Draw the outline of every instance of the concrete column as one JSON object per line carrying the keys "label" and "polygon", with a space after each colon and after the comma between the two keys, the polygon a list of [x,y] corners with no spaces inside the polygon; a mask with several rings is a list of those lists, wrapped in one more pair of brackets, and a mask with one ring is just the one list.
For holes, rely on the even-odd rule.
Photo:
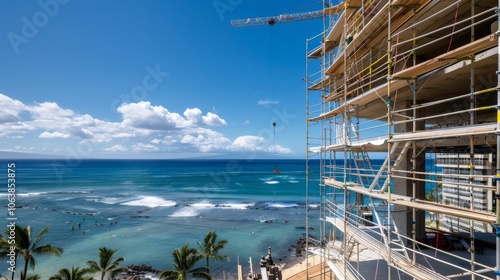
{"label": "concrete column", "polygon": [[[412,211],[407,207],[395,205],[394,210],[394,221],[402,234],[412,237]],[[394,178],[393,193],[412,197],[413,193],[413,182],[411,174],[407,174],[408,179]],[[422,240],[425,236],[425,212],[421,210],[417,210],[416,217],[416,240]],[[401,162],[398,168],[400,170],[412,170],[413,163],[411,162],[413,154],[412,149],[410,148]],[[413,122],[407,122],[402,124],[395,124],[394,129],[395,133],[408,133],[413,131]],[[421,153],[414,159],[416,162],[416,171],[421,172],[425,172],[425,153]],[[420,181],[416,181],[416,198],[421,199],[425,199],[425,182]],[[411,107],[412,103],[410,100],[397,100],[396,105],[396,110],[398,110]],[[425,129],[425,121],[419,121],[416,125],[416,131]],[[403,118],[395,115],[394,117],[394,121],[403,120]],[[400,152],[405,143],[400,143],[399,147],[397,152]],[[405,115],[411,116],[412,112],[410,109]],[[420,111],[416,113],[420,116],[424,113]],[[397,153],[393,156],[394,160],[398,155]],[[417,176],[417,178],[423,178],[423,176]]]}

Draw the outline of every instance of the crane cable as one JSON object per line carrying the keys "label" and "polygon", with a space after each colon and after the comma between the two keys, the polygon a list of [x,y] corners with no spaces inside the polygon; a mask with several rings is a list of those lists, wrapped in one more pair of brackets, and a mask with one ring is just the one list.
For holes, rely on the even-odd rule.
{"label": "crane cable", "polygon": [[[274,29],[273,24],[269,24],[271,25],[271,84],[271,103],[273,103],[275,98],[274,94],[275,88],[275,43],[274,45],[275,37],[275,33]],[[276,122],[272,122],[273,128],[273,159],[274,163],[273,170],[273,174],[277,174],[281,173],[277,166],[276,161]]]}
{"label": "crane cable", "polygon": [[276,122],[273,122],[273,148],[274,156],[273,154],[274,159],[274,163],[273,174],[279,174],[280,172],[281,171],[277,168],[276,159],[276,134],[275,132]]}

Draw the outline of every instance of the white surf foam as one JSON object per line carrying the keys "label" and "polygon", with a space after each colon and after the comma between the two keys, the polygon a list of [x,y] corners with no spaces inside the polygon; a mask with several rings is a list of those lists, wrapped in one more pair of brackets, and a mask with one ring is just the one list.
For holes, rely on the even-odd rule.
{"label": "white surf foam", "polygon": [[97,201],[106,204],[118,204],[127,201],[126,199],[113,197],[105,197],[100,199]]}
{"label": "white surf foam", "polygon": [[[23,197],[33,197],[42,195],[47,194],[49,194],[49,192],[33,192],[31,193],[16,193],[16,196]],[[0,197],[7,197],[9,194],[5,192],[6,193],[0,193]]]}
{"label": "white surf foam", "polygon": [[15,195],[25,197],[36,196],[38,196],[49,193],[47,192],[34,192],[30,193],[20,193]]}
{"label": "white surf foam", "polygon": [[266,205],[267,207],[274,208],[287,208],[298,207],[299,205],[295,203],[291,203],[273,202],[267,202]]}
{"label": "white surf foam", "polygon": [[235,210],[244,210],[255,205],[255,203],[226,203],[214,204],[209,202],[203,201],[204,202],[199,202],[191,204],[180,209],[168,216],[173,217],[192,217],[199,216],[203,212],[207,211],[210,209],[221,208]]}
{"label": "white surf foam", "polygon": [[159,197],[151,196],[139,196],[139,199],[121,203],[121,205],[134,206],[143,206],[152,208],[157,207],[171,207],[176,205],[176,202],[171,200],[165,200]]}
{"label": "white surf foam", "polygon": [[231,209],[244,210],[255,205],[254,203],[224,203],[220,204],[217,204],[217,207],[227,208]]}
{"label": "white surf foam", "polygon": [[170,215],[168,216],[173,217],[194,217],[199,215],[199,209],[195,207],[189,206],[187,206],[182,208]]}
{"label": "white surf foam", "polygon": [[200,202],[198,203],[190,204],[191,207],[200,208],[215,208],[216,206],[217,205],[207,202]]}
{"label": "white surf foam", "polygon": [[274,180],[270,180],[272,181],[266,181],[265,184],[278,184],[281,182]]}

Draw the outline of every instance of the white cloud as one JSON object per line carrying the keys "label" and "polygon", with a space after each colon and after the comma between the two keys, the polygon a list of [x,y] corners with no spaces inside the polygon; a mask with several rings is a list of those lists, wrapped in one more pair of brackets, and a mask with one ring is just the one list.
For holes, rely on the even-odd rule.
{"label": "white cloud", "polygon": [[264,149],[264,142],[265,144],[264,138],[256,136],[247,135],[245,136],[241,136],[235,139],[232,144],[230,148],[231,150],[236,151],[263,151]]}
{"label": "white cloud", "polygon": [[113,134],[112,138],[127,138],[136,136],[136,134],[134,133],[128,133],[120,132],[122,133]]}
{"label": "white cloud", "polygon": [[25,124],[21,122],[20,113],[28,107],[18,100],[15,100],[5,95],[0,93],[0,135],[7,135],[11,132],[25,132],[29,131],[33,129],[30,125]]}
{"label": "white cloud", "polygon": [[33,115],[34,119],[41,120],[52,120],[57,119],[66,118],[76,115],[73,111],[68,109],[64,109],[60,107],[54,102],[46,102],[40,103],[34,106],[30,106],[25,109]]}
{"label": "white cloud", "polygon": [[192,146],[194,148],[202,152],[214,152],[221,151],[225,150],[227,146],[231,144],[231,141],[222,135],[222,134],[212,130],[203,128],[199,128],[192,131],[187,131],[186,135],[181,137],[180,143]]}
{"label": "white cloud", "polygon": [[70,136],[69,134],[63,133],[56,131],[51,133],[49,132],[44,132],[39,135],[39,138],[69,138]]}
{"label": "white cloud", "polygon": [[258,100],[257,104],[262,106],[266,106],[266,107],[271,105],[275,105],[279,104],[279,101],[268,99],[264,99],[266,100]]}
{"label": "white cloud", "polygon": [[24,133],[35,130],[37,128],[30,123],[20,121],[18,122],[0,124],[0,132],[4,135],[9,135],[17,133]]}
{"label": "white cloud", "polygon": [[128,150],[128,149],[122,146],[123,145],[115,145],[111,147],[104,149],[104,151],[119,152],[123,152]]}
{"label": "white cloud", "polygon": [[203,123],[212,126],[222,126],[227,125],[226,121],[225,120],[220,118],[218,115],[208,112],[207,115],[202,117],[203,121]]}
{"label": "white cloud", "polygon": [[203,116],[201,110],[197,108],[189,108],[185,110],[184,115],[191,124],[202,124],[210,126],[222,126],[227,125],[227,122],[216,114],[209,112],[208,112],[206,116]]}
{"label": "white cloud", "polygon": [[161,106],[151,106],[150,102],[142,101],[138,103],[123,104],[119,106],[117,110],[122,114],[124,124],[131,127],[155,130],[171,130],[180,127],[186,126],[186,121],[179,114],[170,112],[165,108]]}
{"label": "white cloud", "polygon": [[26,106],[20,101],[19,100],[15,100],[5,95],[0,93],[0,111],[7,110],[11,110],[17,112],[24,110],[25,110]]}
{"label": "white cloud", "polygon": [[91,142],[96,143],[107,143],[112,141],[113,140],[109,135],[101,134],[94,134],[90,140]]}
{"label": "white cloud", "polygon": [[138,103],[123,104],[117,108],[122,115],[124,124],[132,127],[153,130],[168,131],[190,127],[202,124],[210,126],[220,126],[227,125],[226,121],[215,114],[209,112],[206,116],[203,116],[201,110],[197,108],[189,108],[184,111],[183,117],[177,113],[171,112],[161,106],[152,106],[150,102],[142,101]]}
{"label": "white cloud", "polygon": [[71,134],[78,137],[82,139],[92,139],[94,136],[94,134],[89,128],[85,127],[73,127],[71,130]]}
{"label": "white cloud", "polygon": [[1,151],[10,152],[30,152],[34,150],[35,150],[34,146],[26,147],[27,146],[15,145],[17,146],[13,146],[13,148],[7,149],[1,149]]}
{"label": "white cloud", "polygon": [[149,152],[158,151],[159,149],[159,148],[153,145],[144,143],[138,143],[134,145],[133,146],[132,148],[136,151],[142,151]]}
{"label": "white cloud", "polygon": [[189,121],[194,124],[196,124],[200,122],[202,116],[202,112],[200,109],[196,108],[189,108],[185,110],[183,114],[187,119]]}
{"label": "white cloud", "polygon": [[163,140],[161,141],[163,144],[168,145],[174,144],[179,142],[179,138],[178,140],[176,137],[169,135],[170,136],[165,136]]}
{"label": "white cloud", "polygon": [[288,148],[280,146],[281,145],[277,145],[269,147],[268,151],[271,152],[275,152],[277,154],[288,154],[292,153],[292,150]]}
{"label": "white cloud", "polygon": [[[215,113],[209,112],[205,115],[199,108],[188,108],[181,114],[172,112],[160,105],[156,106],[144,101],[136,103],[124,103],[117,108],[123,119],[117,122],[104,121],[87,114],[79,114],[72,110],[60,107],[56,102],[45,102],[28,105],[0,93],[0,138],[22,138],[26,141],[33,131],[38,132],[38,137],[46,139],[62,139],[86,141],[94,145],[96,151],[117,152],[137,151],[142,152],[210,152],[214,153],[235,152],[257,152],[270,153],[270,148],[261,137],[247,135],[238,137],[233,141],[221,133],[209,128],[227,125],[226,121]],[[277,146],[273,149],[280,153],[288,153],[289,149]],[[126,147],[117,141],[128,141],[130,146]],[[99,147],[98,143],[111,143],[108,145]],[[44,147],[36,147],[39,151]],[[15,145],[12,141],[11,148]]]}
{"label": "white cloud", "polygon": [[21,120],[20,116],[19,116],[18,112],[15,111],[7,108],[4,108],[4,109],[0,111],[0,123],[8,123],[17,122]]}

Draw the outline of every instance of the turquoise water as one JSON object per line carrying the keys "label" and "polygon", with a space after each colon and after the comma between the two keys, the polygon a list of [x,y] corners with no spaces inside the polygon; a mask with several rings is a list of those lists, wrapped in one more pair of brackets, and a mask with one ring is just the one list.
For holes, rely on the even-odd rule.
{"label": "turquoise water", "polygon": [[[267,247],[272,246],[275,261],[293,258],[290,245],[305,234],[305,160],[299,160],[132,160],[99,160],[67,161],[39,160],[35,161],[19,160],[15,161],[0,161],[0,182],[7,182],[7,163],[15,163],[17,206],[16,213],[17,223],[23,226],[31,225],[35,235],[45,226],[51,227],[42,241],[64,249],[63,257],[38,257],[35,271],[45,280],[63,267],[85,266],[87,261],[98,257],[98,248],[105,246],[111,248],[118,249],[117,255],[126,258],[124,265],[137,264],[146,264],[161,270],[172,268],[171,251],[188,243],[194,247],[209,230],[215,230],[220,238],[228,240],[228,245],[220,252],[230,257],[230,262],[212,262],[213,273],[220,279],[224,270],[229,280],[235,275],[238,255],[245,271],[248,271],[248,258],[252,257],[255,268],[260,257],[267,253]],[[7,206],[7,189],[0,191],[0,205]],[[317,186],[310,189],[311,203],[318,197]],[[3,260],[0,266],[1,275],[7,274],[8,265]],[[0,215],[7,225],[7,208],[3,207]],[[280,174],[271,173],[275,162],[281,170]],[[317,228],[309,233],[319,235]],[[18,268],[22,267],[24,261],[18,261]],[[312,170],[320,170],[316,165]]]}

